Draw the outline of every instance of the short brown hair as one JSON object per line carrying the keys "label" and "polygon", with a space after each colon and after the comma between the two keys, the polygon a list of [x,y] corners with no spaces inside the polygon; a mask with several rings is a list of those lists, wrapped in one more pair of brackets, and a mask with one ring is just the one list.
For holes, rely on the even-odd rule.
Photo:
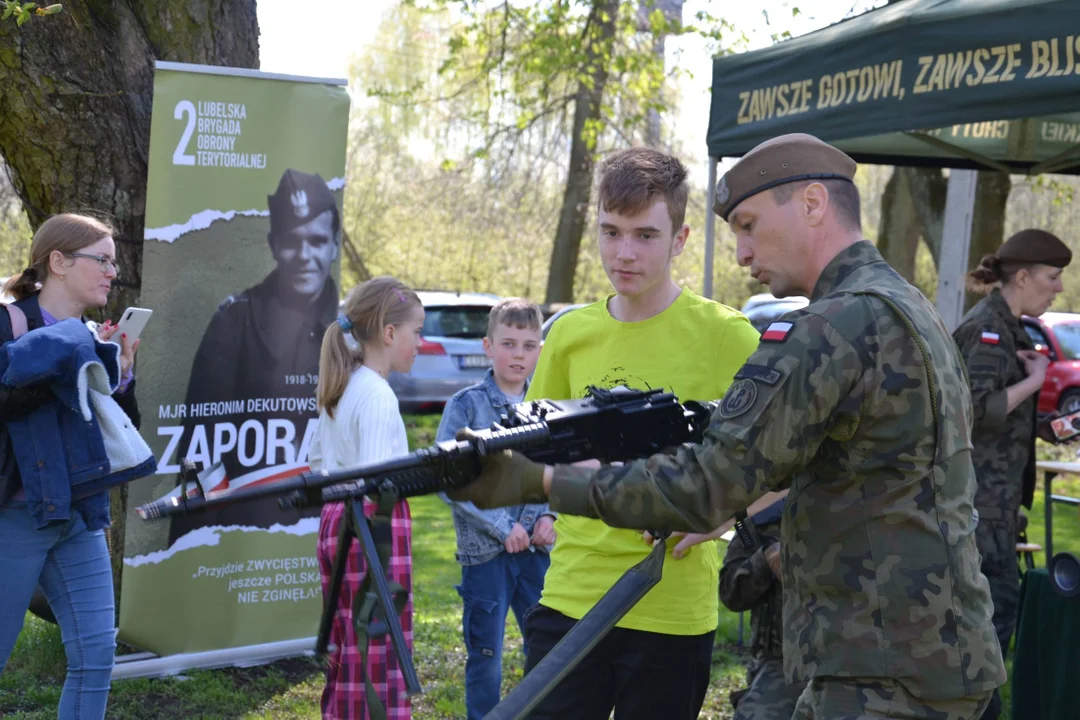
{"label": "short brown hair", "polygon": [[3,290],[17,300],[25,299],[38,291],[37,283],[44,283],[49,273],[49,260],[52,252],[57,251],[66,255],[83,249],[115,234],[115,230],[105,221],[92,216],[72,213],[52,215],[36,231],[31,242],[29,263],[27,268],[7,281]]}
{"label": "short brown hair", "polygon": [[815,182],[822,184],[828,192],[830,202],[835,209],[837,219],[849,230],[861,230],[861,212],[859,191],[853,182],[840,179],[824,179],[822,180],[811,180],[782,184],[771,189],[777,205],[783,205],[791,200],[796,190],[803,189]]}
{"label": "short brown hair", "polygon": [[487,331],[487,335],[490,339],[498,325],[504,325],[524,329],[539,331],[542,327],[543,317],[539,306],[534,303],[522,298],[506,298],[498,302],[490,311]]}
{"label": "short brown hair", "polygon": [[677,158],[650,148],[635,147],[614,152],[605,159],[601,167],[598,197],[599,206],[606,211],[627,215],[636,215],[647,210],[658,201],[665,200],[672,223],[672,233],[677,233],[683,226],[689,194],[688,171]]}

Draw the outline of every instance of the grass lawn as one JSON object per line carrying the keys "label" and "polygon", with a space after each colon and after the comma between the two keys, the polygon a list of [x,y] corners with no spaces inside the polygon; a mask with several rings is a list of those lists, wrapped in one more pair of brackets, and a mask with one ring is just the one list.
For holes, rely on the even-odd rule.
{"label": "grass lawn", "polygon": [[[108,716],[112,718],[151,720],[155,718],[318,718],[323,672],[317,660],[300,658],[261,667],[190,672],[182,678],[123,680],[113,683]],[[453,556],[455,541],[449,510],[434,497],[410,500],[413,516],[415,660],[425,693],[414,701],[414,718],[459,718],[464,716],[464,650],[460,630],[461,604],[454,587],[461,575]],[[27,625],[0,681],[0,717],[24,720],[54,718],[64,675],[65,659],[57,628],[27,615]],[[722,611],[713,661],[713,680],[701,718],[707,720],[732,717],[727,694],[741,686],[743,675],[735,614]],[[1055,551],[1069,550],[1080,554],[1080,515],[1075,508],[1059,506],[1054,511]],[[520,634],[512,618],[508,624],[504,668],[504,689],[508,690],[521,679],[523,664]],[[407,417],[412,447],[432,443],[438,415]],[[1041,544],[1044,538],[1041,490],[1030,513],[1029,539]],[[1080,478],[1057,478],[1054,487],[1055,493],[1080,497]],[[1044,449],[1039,454],[1046,459],[1074,460],[1076,456]],[[1037,564],[1044,567],[1046,558],[1036,557]]]}

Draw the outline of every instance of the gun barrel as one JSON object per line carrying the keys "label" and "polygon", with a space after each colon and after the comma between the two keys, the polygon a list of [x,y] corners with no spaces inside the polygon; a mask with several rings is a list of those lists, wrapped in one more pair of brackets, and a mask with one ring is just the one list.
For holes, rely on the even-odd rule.
{"label": "gun barrel", "polygon": [[181,487],[179,496],[162,498],[156,501],[139,506],[136,511],[142,520],[153,520],[175,515],[202,511],[212,507],[221,507],[261,498],[283,495],[308,487],[309,472],[294,477],[258,487],[213,492],[195,497],[186,497],[186,487]]}
{"label": "gun barrel", "polygon": [[376,492],[379,479],[390,478],[398,487],[400,496],[405,497],[437,491],[455,476],[453,469],[476,452],[468,442],[457,442],[418,450],[408,455],[384,461],[336,471],[311,471],[258,487],[212,492],[203,496],[187,497],[183,489],[178,497],[167,497],[138,507],[137,512],[142,520],[153,520],[175,515],[191,513],[267,497],[286,497],[304,494],[316,489],[343,486],[353,488],[350,493],[334,492],[334,500]]}

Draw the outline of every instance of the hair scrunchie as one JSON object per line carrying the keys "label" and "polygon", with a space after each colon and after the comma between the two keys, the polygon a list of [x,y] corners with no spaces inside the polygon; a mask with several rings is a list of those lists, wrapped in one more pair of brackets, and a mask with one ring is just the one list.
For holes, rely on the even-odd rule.
{"label": "hair scrunchie", "polygon": [[345,314],[340,312],[337,316],[337,323],[344,333],[350,333],[353,327],[352,323]]}

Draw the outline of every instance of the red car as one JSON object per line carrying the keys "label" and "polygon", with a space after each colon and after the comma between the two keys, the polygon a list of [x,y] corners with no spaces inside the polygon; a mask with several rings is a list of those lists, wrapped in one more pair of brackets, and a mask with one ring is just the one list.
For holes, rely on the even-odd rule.
{"label": "red car", "polygon": [[1038,350],[1048,356],[1051,360],[1039,398],[1038,412],[1045,413],[1056,411],[1066,414],[1080,410],[1080,314],[1048,312],[1037,318],[1022,316],[1022,323]]}

